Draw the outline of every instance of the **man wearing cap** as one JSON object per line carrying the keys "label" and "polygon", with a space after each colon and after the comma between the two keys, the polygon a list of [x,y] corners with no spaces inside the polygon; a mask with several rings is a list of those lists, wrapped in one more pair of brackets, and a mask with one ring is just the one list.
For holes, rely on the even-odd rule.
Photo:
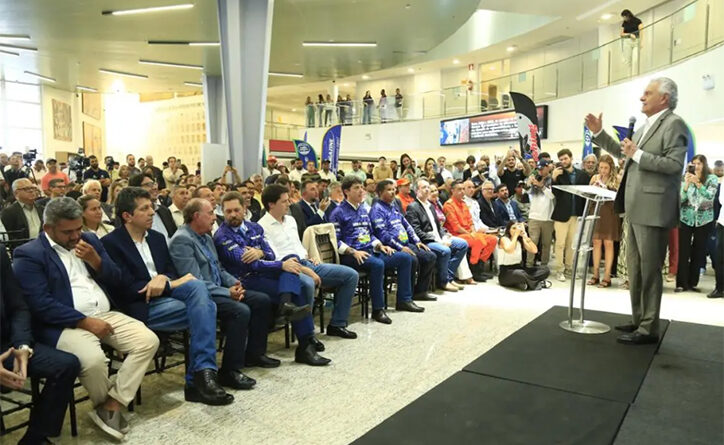
{"label": "man wearing cap", "polygon": [[453,165],[452,176],[454,180],[463,180],[465,175],[465,161],[461,159],[459,159],[455,161]]}
{"label": "man wearing cap", "polygon": [[267,166],[262,168],[261,173],[262,171],[262,175],[264,182],[270,175],[280,174],[280,172],[277,168],[277,158],[274,156],[269,156],[267,159]]}
{"label": "man wearing cap", "polygon": [[[541,246],[540,252],[541,256],[541,264],[547,266],[549,261],[554,229],[554,223],[551,217],[555,204],[555,197],[552,191],[550,173],[553,165],[545,159],[540,159],[537,165],[537,175],[531,176],[528,180],[530,187],[528,194],[530,202],[529,217],[528,225],[531,241],[535,244]],[[534,266],[535,255],[528,255],[527,260],[527,266],[530,267]]]}
{"label": "man wearing cap", "polygon": [[528,220],[529,214],[530,205],[530,201],[529,196],[526,189],[527,187],[526,181],[519,181],[511,198],[517,205],[524,220]]}
{"label": "man wearing cap", "polygon": [[337,182],[337,178],[335,173],[330,170],[330,160],[325,158],[322,162],[322,168],[318,173],[321,179],[327,180],[331,183],[333,182]]}
{"label": "man wearing cap", "polygon": [[405,178],[401,178],[396,181],[397,186],[398,190],[397,198],[399,201],[400,207],[403,214],[406,213],[407,207],[410,203],[414,202],[414,197],[410,193],[410,183],[409,179]]}

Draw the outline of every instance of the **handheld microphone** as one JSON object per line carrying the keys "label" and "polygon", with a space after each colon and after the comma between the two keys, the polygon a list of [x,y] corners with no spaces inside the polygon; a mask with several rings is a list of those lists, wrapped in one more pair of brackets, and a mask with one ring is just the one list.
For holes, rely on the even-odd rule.
{"label": "handheld microphone", "polygon": [[631,116],[629,120],[629,125],[627,131],[627,135],[626,137],[630,140],[632,140],[633,135],[634,131],[634,126],[636,121],[636,117],[635,116]]}

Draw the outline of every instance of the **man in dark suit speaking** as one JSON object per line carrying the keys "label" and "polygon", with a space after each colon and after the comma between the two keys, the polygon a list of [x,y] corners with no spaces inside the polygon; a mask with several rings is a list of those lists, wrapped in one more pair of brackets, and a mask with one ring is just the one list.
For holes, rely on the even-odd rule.
{"label": "man in dark suit speaking", "polygon": [[618,158],[626,157],[624,176],[615,201],[615,207],[618,212],[626,212],[629,221],[627,259],[632,309],[632,323],[615,328],[627,333],[618,337],[618,342],[628,344],[643,344],[659,342],[659,315],[663,284],[661,272],[667,247],[668,231],[679,222],[679,192],[689,134],[685,121],[672,112],[677,106],[678,94],[676,83],[669,78],[658,78],[649,83],[640,99],[642,103],[642,111],[647,117],[646,121],[633,135],[632,140],[627,138],[621,143],[616,141],[602,129],[602,115],[596,116],[588,114],[585,119],[587,126],[594,135],[593,142]]}

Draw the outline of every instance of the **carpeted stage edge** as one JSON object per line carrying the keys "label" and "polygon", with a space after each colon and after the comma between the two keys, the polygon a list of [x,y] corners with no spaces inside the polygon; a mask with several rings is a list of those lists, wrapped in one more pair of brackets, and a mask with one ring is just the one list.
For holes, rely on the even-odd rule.
{"label": "carpeted stage edge", "polygon": [[[481,443],[504,444],[554,443],[558,444],[723,443],[722,366],[724,359],[724,328],[675,322],[662,321],[663,342],[659,345],[627,346],[616,343],[617,331],[599,335],[584,335],[566,332],[557,325],[567,317],[567,307],[553,307],[452,376],[359,438],[354,444],[374,444]],[[629,322],[629,316],[597,311],[586,311],[586,319],[603,322],[612,326]]]}

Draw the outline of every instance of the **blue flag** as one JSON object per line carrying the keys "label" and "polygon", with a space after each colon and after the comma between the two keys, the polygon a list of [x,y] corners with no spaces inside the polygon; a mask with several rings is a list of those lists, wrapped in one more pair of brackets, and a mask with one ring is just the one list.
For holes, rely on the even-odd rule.
{"label": "blue flag", "polygon": [[297,156],[303,163],[303,168],[306,168],[307,162],[312,161],[314,162],[315,168],[318,164],[316,154],[314,150],[311,145],[306,142],[301,140],[295,139],[293,142],[295,146]]}
{"label": "blue flag", "polygon": [[591,131],[584,125],[584,129],[583,142],[584,140],[582,159],[589,155],[593,153],[593,146],[592,141],[593,135]]}
{"label": "blue flag", "polygon": [[628,131],[628,127],[614,126],[613,127],[614,129],[617,137],[619,141],[623,141],[627,136]]}
{"label": "blue flag", "polygon": [[327,130],[323,137],[322,146],[322,160],[330,160],[330,170],[333,172],[337,172],[338,168],[341,138],[342,125],[337,125],[333,126]]}

